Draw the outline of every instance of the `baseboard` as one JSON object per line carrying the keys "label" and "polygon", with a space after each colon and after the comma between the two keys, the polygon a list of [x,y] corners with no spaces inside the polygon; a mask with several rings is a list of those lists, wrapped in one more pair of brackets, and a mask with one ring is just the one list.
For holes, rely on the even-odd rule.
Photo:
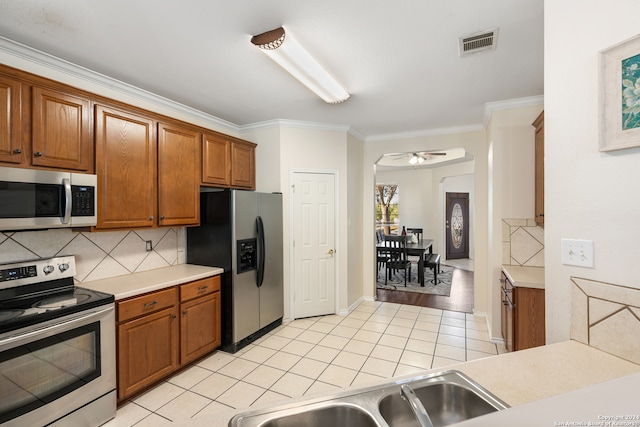
{"label": "baseboard", "polygon": [[358,305],[362,303],[365,299],[364,297],[360,297],[360,298],[348,307],[347,309],[339,311],[338,315],[345,316],[346,316],[354,310]]}

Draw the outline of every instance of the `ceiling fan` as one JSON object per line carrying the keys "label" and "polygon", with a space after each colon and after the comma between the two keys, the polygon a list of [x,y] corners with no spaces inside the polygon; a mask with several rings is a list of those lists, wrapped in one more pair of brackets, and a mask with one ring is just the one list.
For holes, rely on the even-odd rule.
{"label": "ceiling fan", "polygon": [[422,163],[427,160],[431,157],[436,156],[445,156],[448,154],[445,152],[439,152],[424,151],[420,152],[395,153],[387,154],[387,156],[394,158],[393,160],[401,160],[409,158],[409,163],[413,165]]}

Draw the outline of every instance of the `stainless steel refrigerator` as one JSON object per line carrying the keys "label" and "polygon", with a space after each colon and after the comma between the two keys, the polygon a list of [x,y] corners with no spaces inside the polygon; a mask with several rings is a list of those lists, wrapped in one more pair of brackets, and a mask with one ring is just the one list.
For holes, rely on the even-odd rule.
{"label": "stainless steel refrigerator", "polygon": [[282,193],[262,193],[239,190],[212,190],[203,188],[201,194],[201,226],[187,228],[187,263],[224,268],[222,280],[222,350],[234,353],[282,323],[284,302],[283,283]]}

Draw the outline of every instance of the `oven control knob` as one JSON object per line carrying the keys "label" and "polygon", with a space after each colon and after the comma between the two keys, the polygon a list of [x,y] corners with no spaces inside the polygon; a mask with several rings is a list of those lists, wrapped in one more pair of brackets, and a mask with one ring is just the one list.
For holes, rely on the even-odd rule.
{"label": "oven control knob", "polygon": [[49,274],[53,272],[54,271],[54,267],[52,265],[48,265],[43,268],[43,272],[46,274]]}
{"label": "oven control knob", "polygon": [[63,263],[59,265],[59,269],[62,273],[63,272],[69,269],[69,264],[67,263]]}

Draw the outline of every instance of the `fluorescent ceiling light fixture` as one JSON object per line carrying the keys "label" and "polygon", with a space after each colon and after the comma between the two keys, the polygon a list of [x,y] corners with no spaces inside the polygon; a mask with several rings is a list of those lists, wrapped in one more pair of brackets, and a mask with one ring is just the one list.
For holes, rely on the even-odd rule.
{"label": "fluorescent ceiling light fixture", "polygon": [[328,103],[337,104],[345,101],[351,96],[302,46],[297,43],[290,33],[285,33],[285,28],[281,27],[252,37],[251,42],[258,47],[270,58],[321,98]]}

